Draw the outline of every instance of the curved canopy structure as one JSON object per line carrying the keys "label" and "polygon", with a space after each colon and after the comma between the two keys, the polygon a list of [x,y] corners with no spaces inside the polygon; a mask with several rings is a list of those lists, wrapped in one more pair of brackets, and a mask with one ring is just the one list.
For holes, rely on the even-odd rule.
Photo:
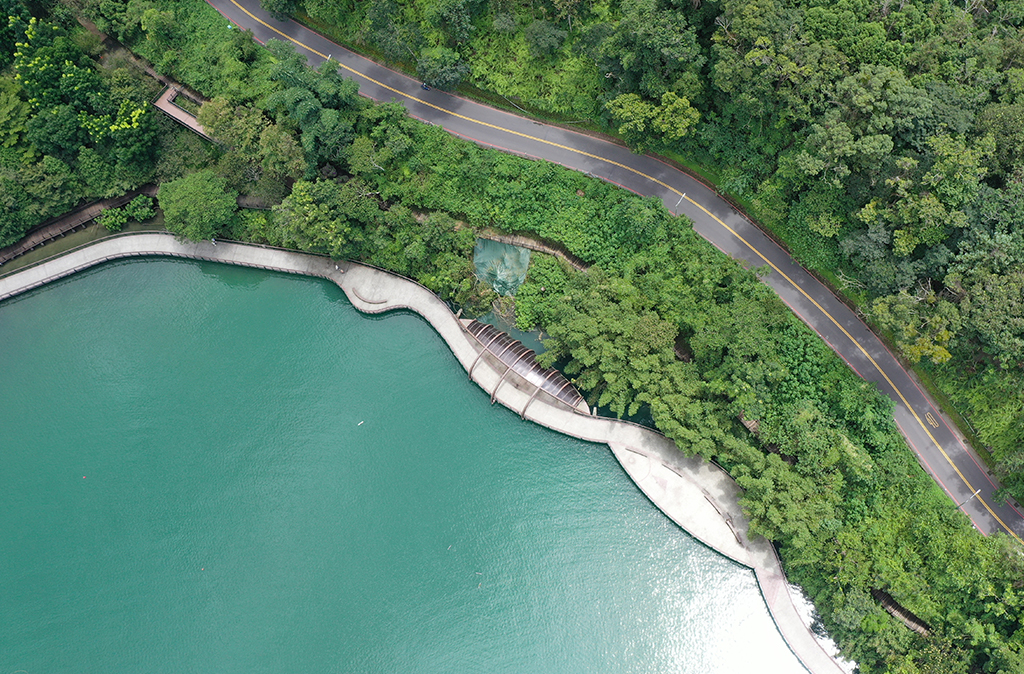
{"label": "curved canopy structure", "polygon": [[535,360],[536,353],[507,334],[488,324],[472,320],[465,324],[467,331],[491,354],[522,378],[539,389],[573,408],[578,408],[585,400],[576,389],[558,370],[541,367]]}

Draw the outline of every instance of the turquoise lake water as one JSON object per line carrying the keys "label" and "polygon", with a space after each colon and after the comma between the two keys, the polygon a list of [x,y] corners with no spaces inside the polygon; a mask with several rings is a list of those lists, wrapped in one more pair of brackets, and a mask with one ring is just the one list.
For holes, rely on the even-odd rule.
{"label": "turquoise lake water", "polygon": [[577,441],[522,421],[473,385],[429,325],[410,313],[368,318],[354,310],[337,287],[319,280],[195,262],[157,259],[108,264],[0,305],[0,673],[206,673],[371,672],[662,673],[803,672],[767,614],[752,573],[705,549],[663,516],[635,487],[605,447]]}

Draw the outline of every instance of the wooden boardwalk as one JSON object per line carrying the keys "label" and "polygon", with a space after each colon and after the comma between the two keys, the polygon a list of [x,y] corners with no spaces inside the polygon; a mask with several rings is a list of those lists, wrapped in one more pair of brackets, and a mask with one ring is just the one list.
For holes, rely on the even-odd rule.
{"label": "wooden boardwalk", "polygon": [[[207,140],[215,141],[198,122],[196,117],[176,104],[175,99],[180,95],[185,95],[194,98],[188,94],[183,94],[182,87],[174,83],[167,85],[153,103],[154,107],[160,110],[180,124],[188,128]],[[206,99],[198,98],[200,103]]]}
{"label": "wooden boardwalk", "polygon": [[151,77],[164,85],[164,89],[153,103],[154,107],[159,109],[173,119],[208,140],[213,140],[198,123],[194,115],[174,103],[175,98],[182,94],[199,104],[204,103],[207,99],[193,90],[171,79],[160,74],[148,63],[140,58],[114,38],[100,31],[95,24],[84,17],[78,17],[77,21],[90,32],[99,37],[111,50],[122,51],[133,62]]}
{"label": "wooden boardwalk", "polygon": [[49,220],[34,228],[22,239],[16,243],[0,250],[0,266],[52,240],[63,236],[89,223],[101,214],[103,210],[123,206],[141,193],[154,198],[157,192],[157,186],[149,185],[119,197],[93,202],[80,207],[58,218]]}

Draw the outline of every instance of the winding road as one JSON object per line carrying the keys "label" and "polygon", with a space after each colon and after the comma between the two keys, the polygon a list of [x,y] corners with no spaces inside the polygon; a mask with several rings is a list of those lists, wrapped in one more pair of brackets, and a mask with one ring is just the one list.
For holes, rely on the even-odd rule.
{"label": "winding road", "polygon": [[443,127],[455,135],[508,152],[554,162],[619,185],[638,194],[656,196],[673,212],[692,219],[696,231],[723,252],[752,266],[767,266],[772,270],[762,279],[863,378],[875,384],[895,402],[895,421],[922,464],[955,503],[961,506],[976,528],[986,534],[1003,531],[1024,545],[1024,516],[1021,509],[994,499],[998,484],[929,397],[875,334],[842,302],[759,229],[708,186],[652,156],[641,156],[610,142],[520,117],[442,91],[421,89],[419,82],[357,55],[294,21],[276,21],[260,8],[258,0],[206,0],[234,24],[251,31],[261,43],[271,39],[289,41],[315,66],[332,57],[359,85],[361,94],[378,101],[395,100],[403,104],[415,118]]}

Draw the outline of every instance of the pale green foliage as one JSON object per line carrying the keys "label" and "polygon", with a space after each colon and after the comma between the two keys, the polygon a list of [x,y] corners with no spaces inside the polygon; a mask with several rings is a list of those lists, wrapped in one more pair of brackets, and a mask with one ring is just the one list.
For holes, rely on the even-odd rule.
{"label": "pale green foliage", "polygon": [[123,209],[131,220],[141,223],[154,217],[156,213],[154,207],[153,199],[148,196],[140,194],[132,199]]}
{"label": "pale green foliage", "polygon": [[969,142],[962,136],[940,135],[928,139],[928,145],[934,154],[934,163],[928,172],[922,177],[922,184],[931,188],[946,207],[960,209],[973,203],[977,197],[981,180],[989,171],[987,163],[993,156],[995,149],[995,142],[992,135],[986,135]]}
{"label": "pale green foliage", "polygon": [[259,139],[262,131],[271,124],[259,110],[250,107],[233,105],[223,97],[218,97],[204,104],[201,108],[196,120],[211,136],[243,153],[247,157],[255,157],[259,148]]}
{"label": "pale green foliage", "polygon": [[655,105],[646,101],[636,94],[623,94],[608,102],[606,106],[618,125],[618,131],[632,148],[640,153],[659,143],[671,143],[685,137],[698,121],[700,117],[699,111],[693,108],[685,97],[680,97],[672,92],[667,92],[662,95],[660,105]]}
{"label": "pale green foliage", "polygon": [[823,176],[833,187],[840,187],[843,180],[851,174],[851,165],[866,165],[879,162],[893,150],[894,145],[891,137],[885,134],[869,134],[857,136],[847,123],[843,121],[841,112],[832,111],[823,124],[814,124],[808,137],[805,151],[798,156],[797,162],[799,167],[810,176]]}
{"label": "pale green foliage", "polygon": [[287,194],[287,184],[301,176],[306,168],[304,152],[292,134],[272,123],[257,109],[246,106],[233,106],[225,98],[216,98],[203,105],[197,119],[209,134],[227,146],[228,151],[219,163],[219,171],[227,179],[230,185],[244,194],[255,194],[271,201],[278,201]]}
{"label": "pale green foliage", "polygon": [[112,209],[104,209],[98,219],[99,223],[110,232],[120,232],[127,223],[129,219],[128,215],[124,209],[118,208]]}
{"label": "pale green foliage", "polygon": [[16,82],[6,78],[0,78],[0,147],[10,148],[18,144],[26,130],[30,112],[29,105],[22,100],[19,94],[21,89]]}
{"label": "pale green foliage", "polygon": [[930,289],[924,289],[914,296],[904,290],[897,294],[879,298],[871,303],[870,314],[879,326],[892,333],[901,352],[908,360],[915,363],[926,357],[936,364],[944,363],[952,357],[948,348],[961,327],[960,312],[956,305],[940,297]]}
{"label": "pale green foliage", "polygon": [[150,8],[143,13],[140,22],[140,26],[146,34],[148,39],[159,41],[166,41],[174,38],[175,34],[180,28],[173,11],[162,11],[155,8]]}
{"label": "pale green foliage", "polygon": [[305,167],[305,158],[301,147],[292,134],[288,133],[278,125],[270,125],[265,128],[260,135],[259,142],[259,154],[261,158],[261,165],[265,173],[277,180],[288,179],[296,179],[301,176]]}
{"label": "pale green foliage", "polygon": [[375,171],[385,171],[383,164],[389,160],[387,148],[378,151],[374,142],[369,137],[361,136],[354,140],[348,149],[347,157],[350,170],[357,175],[361,175]]}
{"label": "pale green foliage", "polygon": [[363,229],[383,219],[375,192],[358,179],[353,179],[340,186],[331,181],[318,180],[314,182],[302,180],[295,183],[291,194],[278,206],[273,209],[281,230],[281,237],[286,243],[307,250],[328,254],[336,258],[347,258],[358,257],[358,252],[365,235]]}

